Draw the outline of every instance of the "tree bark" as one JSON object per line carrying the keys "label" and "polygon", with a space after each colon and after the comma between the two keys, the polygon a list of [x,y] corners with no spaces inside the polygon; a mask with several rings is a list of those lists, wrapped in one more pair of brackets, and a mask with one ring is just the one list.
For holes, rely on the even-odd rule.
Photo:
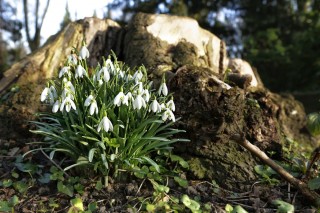
{"label": "tree bark", "polygon": [[[177,123],[178,127],[187,131],[185,136],[192,141],[186,145],[176,147],[176,152],[180,152],[188,160],[191,167],[191,173],[195,178],[216,180],[218,184],[227,188],[236,188],[240,191],[246,190],[257,177],[254,171],[254,166],[260,162],[246,150],[230,140],[230,135],[242,133],[263,151],[276,151],[276,157],[281,158],[281,144],[285,139],[284,135],[306,142],[310,139],[308,135],[301,134],[300,130],[304,128],[305,122],[305,113],[302,105],[289,96],[282,96],[270,92],[265,88],[251,69],[249,64],[242,66],[233,66],[226,54],[223,42],[211,33],[201,28],[195,20],[189,18],[161,15],[137,14],[126,28],[122,28],[114,21],[89,18],[67,25],[61,32],[54,36],[41,48],[12,66],[0,81],[0,95],[8,97],[0,107],[0,127],[1,137],[16,138],[26,137],[29,127],[25,121],[32,119],[34,113],[45,109],[40,105],[40,94],[44,87],[46,80],[57,75],[72,47],[80,48],[81,44],[84,38],[90,52],[89,67],[93,67],[113,50],[120,60],[132,67],[144,64],[149,72],[149,76],[157,83],[164,73],[167,77],[170,91],[174,93],[176,108],[176,115],[182,119]],[[228,67],[233,69],[232,74],[244,78],[247,83],[239,85],[229,79],[225,71]],[[17,91],[14,84],[18,85],[21,90]],[[253,79],[257,81],[257,85],[252,85]],[[240,70],[244,67],[250,70]]]}

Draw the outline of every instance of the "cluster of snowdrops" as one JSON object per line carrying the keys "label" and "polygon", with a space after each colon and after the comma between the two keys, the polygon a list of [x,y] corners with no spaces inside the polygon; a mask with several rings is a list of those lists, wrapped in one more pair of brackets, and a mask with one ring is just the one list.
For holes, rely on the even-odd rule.
{"label": "cluster of snowdrops", "polygon": [[168,93],[168,89],[163,77],[159,88],[155,89],[153,83],[148,78],[146,69],[142,66],[132,70],[114,56],[110,56],[95,68],[88,68],[86,60],[89,56],[89,52],[85,45],[79,51],[73,48],[65,63],[64,67],[59,71],[57,78],[50,80],[41,95],[41,101],[49,105],[53,111],[39,114],[39,121],[32,122],[38,127],[32,132],[45,136],[41,148],[49,152],[49,156],[53,159],[56,152],[61,152],[72,158],[71,163],[64,168],[66,170],[76,166],[85,166],[105,176],[112,174],[116,176],[121,172],[128,171],[144,175],[150,169],[160,173],[162,168],[151,155],[164,153],[172,149],[171,145],[184,139],[172,139],[173,135],[182,131],[171,127],[176,120],[174,113],[175,107],[172,95]]}

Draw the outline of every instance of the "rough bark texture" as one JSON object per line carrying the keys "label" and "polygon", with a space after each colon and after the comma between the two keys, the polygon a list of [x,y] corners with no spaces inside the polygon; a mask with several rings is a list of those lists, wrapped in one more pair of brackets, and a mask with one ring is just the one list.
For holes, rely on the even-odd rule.
{"label": "rough bark texture", "polygon": [[[286,136],[303,141],[310,138],[305,134],[301,134],[305,124],[305,113],[302,105],[289,96],[282,96],[270,92],[264,88],[258,76],[252,70],[249,64],[238,66],[241,61],[228,59],[226,53],[223,42],[211,33],[200,28],[195,20],[185,18],[162,15],[137,14],[126,28],[122,28],[114,21],[89,18],[70,24],[58,34],[50,39],[42,48],[18,62],[4,74],[4,78],[0,80],[0,94],[4,97],[0,109],[0,126],[1,138],[17,138],[26,137],[29,127],[26,121],[32,118],[33,114],[40,110],[46,110],[41,108],[39,97],[46,80],[57,74],[65,58],[70,52],[72,46],[79,48],[84,37],[91,55],[88,61],[89,66],[95,66],[103,56],[107,56],[111,49],[118,55],[119,59],[133,67],[143,64],[147,67],[151,78],[157,81],[165,72],[169,81],[170,91],[174,93],[177,112],[177,116],[182,119],[176,124],[187,131],[187,137],[192,141],[186,145],[177,146],[176,151],[182,153],[188,159],[191,166],[191,174],[200,179],[214,179],[221,185],[229,188],[238,187],[239,191],[246,190],[244,184],[257,178],[252,168],[259,162],[250,153],[228,138],[233,134],[245,133],[246,138],[265,151],[276,151],[276,157],[281,158],[281,145]],[[224,72],[228,67],[232,69],[233,76],[227,81],[232,87],[222,82],[226,77]],[[11,88],[16,83],[20,89]],[[231,61],[237,61],[236,65]],[[248,70],[240,70],[244,67]]]}

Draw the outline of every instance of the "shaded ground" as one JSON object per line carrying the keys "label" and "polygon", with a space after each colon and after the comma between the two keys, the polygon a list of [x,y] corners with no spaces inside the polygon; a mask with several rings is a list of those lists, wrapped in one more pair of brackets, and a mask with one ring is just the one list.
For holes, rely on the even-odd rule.
{"label": "shaded ground", "polygon": [[[83,171],[70,173],[68,172],[69,175],[75,177],[81,175],[82,179],[76,180],[58,172],[50,172],[50,168],[53,164],[40,152],[33,155],[29,155],[22,161],[19,160],[19,156],[31,148],[25,143],[35,140],[31,139],[27,141],[0,140],[0,148],[1,152],[0,157],[0,180],[1,184],[0,193],[0,209],[1,207],[1,201],[7,201],[16,195],[20,201],[14,206],[15,212],[66,212],[71,206],[70,199],[80,196],[86,209],[90,203],[97,203],[97,208],[96,212],[133,212],[141,210],[143,212],[144,207],[143,202],[152,202],[154,198],[152,194],[154,191],[152,186],[148,180],[137,179],[133,178],[125,182],[115,182],[111,180],[107,188],[101,187],[97,184],[98,179],[94,176],[87,179],[83,178]],[[249,212],[276,212],[276,207],[270,203],[271,201],[278,198],[290,203],[293,203],[297,212],[315,212],[315,209],[312,210],[304,200],[303,197],[287,184],[283,182],[273,186],[262,181],[254,182],[250,182],[251,186],[248,191],[240,193],[239,189],[227,190],[219,187],[214,181],[206,180],[189,180],[189,186],[185,188],[179,186],[173,181],[167,182],[170,189],[169,196],[179,198],[184,194],[188,194],[190,198],[198,200],[204,204],[212,208],[206,212],[223,212],[227,203],[233,206],[240,205]],[[72,194],[67,195],[58,191],[57,184],[62,176],[66,179],[62,181],[66,186],[73,186]],[[50,174],[52,179],[58,180],[51,180],[45,175]],[[182,212],[189,212],[185,208]],[[12,184],[8,183],[12,180]]]}

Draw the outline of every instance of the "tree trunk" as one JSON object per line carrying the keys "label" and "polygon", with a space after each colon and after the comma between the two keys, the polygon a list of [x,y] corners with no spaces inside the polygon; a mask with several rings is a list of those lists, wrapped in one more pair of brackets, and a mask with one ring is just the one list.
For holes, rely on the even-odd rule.
{"label": "tree trunk", "polygon": [[[201,28],[195,20],[188,18],[163,15],[157,15],[137,14],[128,26],[123,28],[113,21],[88,18],[69,24],[59,33],[51,38],[42,48],[13,65],[4,75],[0,82],[0,93],[4,99],[0,107],[0,130],[2,138],[26,138],[29,127],[26,121],[32,119],[34,113],[45,109],[40,105],[40,94],[44,87],[46,80],[56,75],[66,57],[70,53],[71,47],[79,48],[84,38],[90,52],[88,63],[91,67],[98,63],[102,56],[107,56],[112,49],[120,59],[132,67],[144,64],[148,70],[150,77],[157,83],[163,74],[167,75],[170,91],[174,92],[177,114],[182,119],[176,124],[187,131],[186,136],[192,141],[186,145],[181,146],[177,145],[176,152],[182,153],[189,162],[191,167],[191,173],[195,178],[216,180],[219,185],[229,188],[237,187],[240,191],[245,190],[257,178],[253,167],[260,162],[239,145],[230,139],[231,135],[240,133],[264,151],[274,151],[277,158],[281,158],[281,145],[287,137],[301,141],[310,141],[309,135],[301,133],[305,125],[305,113],[302,105],[290,96],[282,96],[270,92],[265,88],[257,75],[251,68],[249,64],[239,59],[234,60],[227,57],[224,42],[209,32]],[[228,74],[224,71],[228,68],[232,71]]]}

